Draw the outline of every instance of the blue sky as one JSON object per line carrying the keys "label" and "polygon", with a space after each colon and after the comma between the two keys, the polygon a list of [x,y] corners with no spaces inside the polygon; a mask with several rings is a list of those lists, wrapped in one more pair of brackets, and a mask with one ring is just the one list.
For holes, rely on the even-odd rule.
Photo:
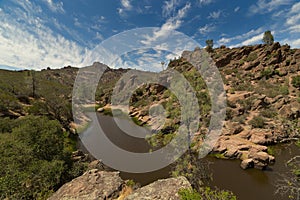
{"label": "blue sky", "polygon": [[[170,31],[178,31],[193,39],[202,46],[205,46],[205,40],[213,38],[215,46],[224,45],[232,47],[261,43],[263,33],[267,30],[271,30],[276,40],[283,44],[288,43],[294,48],[300,48],[300,2],[296,0],[251,0],[247,1],[229,0],[164,0],[43,0],[0,0],[0,66],[10,66],[19,68],[42,69],[47,67],[60,68],[67,65],[78,66],[78,67],[87,65],[94,61],[101,61],[100,54],[95,56],[92,52],[97,45],[117,34],[137,28],[150,27],[156,27],[152,37],[148,42],[152,42],[159,37],[167,37]],[[175,55],[151,49],[147,51],[135,51],[131,56],[125,55],[112,67],[134,67],[148,63],[152,63],[157,60],[156,55],[161,60],[168,60]],[[148,58],[139,62],[124,60],[129,57],[137,59],[137,52],[148,55]],[[156,62],[153,68],[159,68],[161,62]]]}

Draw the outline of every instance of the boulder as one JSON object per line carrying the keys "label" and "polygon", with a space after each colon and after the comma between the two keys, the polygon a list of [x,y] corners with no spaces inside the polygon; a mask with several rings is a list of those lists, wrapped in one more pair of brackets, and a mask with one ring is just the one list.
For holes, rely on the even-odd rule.
{"label": "boulder", "polygon": [[250,135],[251,135],[249,140],[254,143],[257,144],[265,145],[274,143],[275,139],[271,131],[263,129],[253,129],[252,131],[251,129]]}
{"label": "boulder", "polygon": [[120,177],[118,172],[109,172],[101,171],[94,169],[85,173],[81,176],[64,185],[52,196],[47,200],[96,200],[94,199],[101,200],[116,199],[118,196],[124,185],[124,181]]}
{"label": "boulder", "polygon": [[242,161],[240,165],[242,169],[254,168],[252,167],[254,167],[254,163],[253,159],[246,159]]}
{"label": "boulder", "polygon": [[127,200],[151,200],[155,199],[164,200],[180,200],[180,197],[178,193],[181,189],[191,189],[191,185],[188,180],[184,177],[180,177],[167,179],[155,181],[155,182],[143,187],[138,189],[124,199]]}
{"label": "boulder", "polygon": [[237,148],[230,148],[232,149],[228,149],[225,153],[224,156],[231,159],[235,159],[238,158],[239,159],[241,155],[241,154],[238,150]]}
{"label": "boulder", "polygon": [[248,157],[252,159],[253,159],[254,164],[254,168],[259,169],[265,169],[267,165],[272,164],[275,162],[275,158],[267,153],[262,151],[258,152],[255,152],[255,154],[252,150],[252,153],[251,151]]}
{"label": "boulder", "polygon": [[250,70],[256,67],[260,64],[260,61],[251,61],[253,62],[246,63],[243,67],[243,69],[247,71],[248,70]]}

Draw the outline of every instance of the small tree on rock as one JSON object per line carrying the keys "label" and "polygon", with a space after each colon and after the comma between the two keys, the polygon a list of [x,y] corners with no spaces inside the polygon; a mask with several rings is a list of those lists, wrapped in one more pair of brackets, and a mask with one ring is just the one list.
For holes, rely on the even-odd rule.
{"label": "small tree on rock", "polygon": [[265,31],[264,35],[262,40],[265,44],[270,45],[274,43],[274,38],[271,32],[272,31],[267,30],[269,31]]}
{"label": "small tree on rock", "polygon": [[206,43],[207,47],[206,45],[206,49],[208,52],[212,52],[213,50],[213,44],[214,46],[213,41],[212,39],[208,39],[210,40],[206,40]]}

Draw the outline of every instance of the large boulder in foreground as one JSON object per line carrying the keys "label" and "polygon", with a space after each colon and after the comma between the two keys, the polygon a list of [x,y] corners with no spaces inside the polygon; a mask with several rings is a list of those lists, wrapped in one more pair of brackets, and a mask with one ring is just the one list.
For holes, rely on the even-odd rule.
{"label": "large boulder in foreground", "polygon": [[126,183],[120,177],[118,172],[111,172],[101,171],[97,169],[93,169],[88,171],[81,176],[64,185],[52,196],[47,200],[120,200],[125,198],[127,200],[152,200],[156,199],[165,200],[180,200],[180,195],[179,197],[178,191],[183,188],[190,189],[192,188],[190,183],[185,177],[181,177],[165,179],[156,181],[148,185],[138,189],[132,192],[132,187],[126,194]]}
{"label": "large boulder in foreground", "polygon": [[118,172],[109,172],[101,171],[94,169],[85,173],[81,176],[64,185],[52,196],[47,200],[92,200],[117,199],[121,190],[124,185],[124,181],[120,177]]}
{"label": "large boulder in foreground", "polygon": [[143,187],[138,189],[135,191],[130,195],[125,198],[125,200],[152,200],[156,199],[163,200],[180,200],[180,197],[178,193],[180,189],[191,189],[191,185],[188,180],[184,177],[181,176],[181,177],[159,180],[155,182]]}

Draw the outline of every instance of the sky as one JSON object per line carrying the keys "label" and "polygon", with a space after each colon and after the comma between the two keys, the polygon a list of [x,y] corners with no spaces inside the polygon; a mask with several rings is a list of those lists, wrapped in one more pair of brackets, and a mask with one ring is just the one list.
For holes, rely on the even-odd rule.
{"label": "sky", "polygon": [[[270,29],[276,40],[282,44],[288,44],[293,48],[300,48],[300,4],[299,0],[180,0],[67,0],[0,0],[0,67],[16,69],[32,69],[59,68],[70,65],[77,67],[81,67],[89,65],[96,61],[105,62],[109,57],[109,64],[113,67],[122,67],[141,68],[154,71],[161,69],[161,61],[167,61],[181,54],[179,49],[170,51],[170,43],[181,43],[181,48],[193,49],[195,44],[204,48],[206,39],[213,39],[215,48],[222,45],[233,48],[238,46],[251,45],[262,43],[263,32]],[[112,47],[109,53],[99,51],[99,44],[102,48],[104,43]],[[126,53],[125,49],[120,50],[118,46],[123,43],[130,47]],[[115,53],[114,49],[124,53],[117,58],[110,55]],[[189,43],[180,38],[185,36],[194,42]],[[169,36],[174,33],[182,35],[178,38]],[[189,45],[182,46],[184,42]]]}

